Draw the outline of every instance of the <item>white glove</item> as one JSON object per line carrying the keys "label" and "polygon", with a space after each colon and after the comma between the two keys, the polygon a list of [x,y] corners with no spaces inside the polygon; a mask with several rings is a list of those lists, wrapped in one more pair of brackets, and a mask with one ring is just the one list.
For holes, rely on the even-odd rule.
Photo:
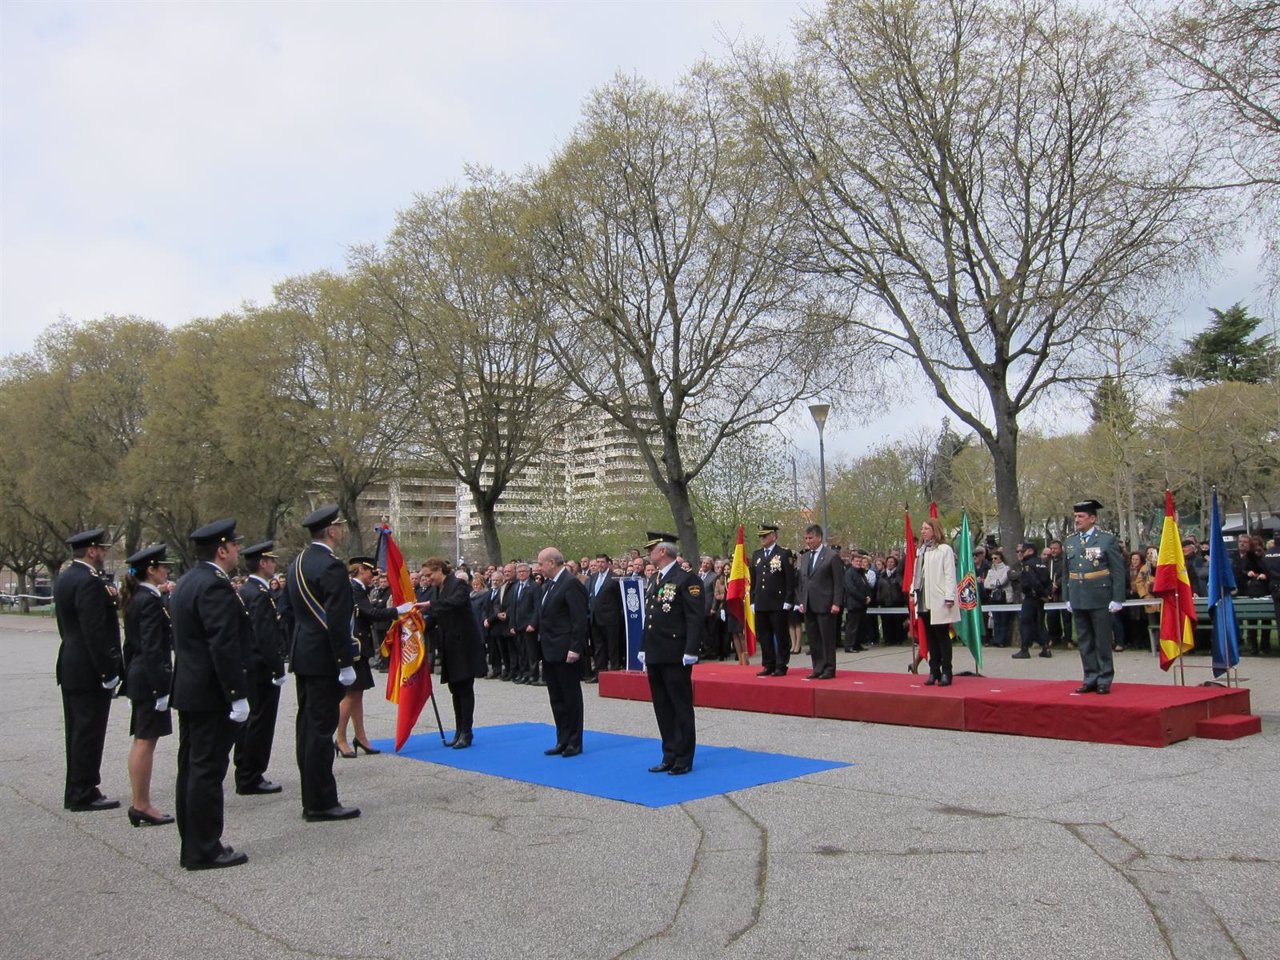
{"label": "white glove", "polygon": [[645,668],[645,663],[646,655],[644,651],[641,651],[637,653],[637,658],[643,668]]}
{"label": "white glove", "polygon": [[726,620],[726,611],[722,608],[719,613],[720,620],[723,622]]}
{"label": "white glove", "polygon": [[1070,601],[1066,601],[1066,611],[1069,613],[1073,613],[1072,605]]}
{"label": "white glove", "polygon": [[232,702],[229,718],[237,723],[243,723],[248,720],[250,709],[247,699],[242,698]]}
{"label": "white glove", "polygon": [[1120,612],[1123,608],[1121,602],[1111,601],[1108,606],[1108,610],[1112,613],[1116,613]]}
{"label": "white glove", "polygon": [[282,688],[287,682],[287,675],[280,675],[282,676],[272,678],[272,683],[278,687]]}
{"label": "white glove", "polygon": [[792,604],[784,602],[783,607],[783,611],[790,611],[792,608]]}
{"label": "white glove", "polygon": [[156,699],[154,709],[158,712],[163,712],[167,710],[169,706],[169,695],[164,695]]}
{"label": "white glove", "polygon": [[397,614],[402,615],[402,616],[414,608],[415,604],[413,601],[408,601],[395,607]]}
{"label": "white glove", "polygon": [[115,676],[102,683],[102,687],[104,690],[113,691],[119,684],[121,679],[117,676]]}
{"label": "white glove", "polygon": [[343,668],[339,671],[338,678],[339,682],[344,686],[351,686],[356,681],[356,674],[353,667],[348,666]]}
{"label": "white glove", "polygon": [[686,667],[691,666],[698,662],[699,657],[686,654],[682,656],[682,665]]}

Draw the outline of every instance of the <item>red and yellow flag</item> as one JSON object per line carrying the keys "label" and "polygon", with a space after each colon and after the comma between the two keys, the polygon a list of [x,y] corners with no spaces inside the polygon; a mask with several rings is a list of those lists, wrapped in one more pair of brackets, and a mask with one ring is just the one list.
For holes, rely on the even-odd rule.
{"label": "red and yellow flag", "polygon": [[740,525],[732,560],[730,573],[726,588],[726,605],[728,610],[743,626],[746,648],[748,656],[754,655],[756,648],[756,630],[750,596],[751,592],[751,576],[745,552],[743,527]]}
{"label": "red and yellow flag", "polygon": [[1197,618],[1191,586],[1181,545],[1181,538],[1175,515],[1173,498],[1170,490],[1166,490],[1166,508],[1152,593],[1162,600],[1159,641],[1160,665],[1166,672],[1185,651],[1193,649]]}
{"label": "red and yellow flag", "polygon": [[[398,706],[395,746],[397,752],[401,749],[411,733],[432,690],[423,632],[425,621],[420,611],[414,608],[392,623],[381,646],[381,654],[389,660],[386,699]],[[387,573],[394,606],[416,600],[412,581],[400,550],[389,529],[385,526],[379,529],[380,539],[378,557]]]}

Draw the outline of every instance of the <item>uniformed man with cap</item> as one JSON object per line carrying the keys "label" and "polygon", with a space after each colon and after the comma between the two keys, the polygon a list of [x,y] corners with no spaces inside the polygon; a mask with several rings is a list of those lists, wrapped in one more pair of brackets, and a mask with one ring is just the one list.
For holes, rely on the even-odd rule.
{"label": "uniformed man with cap", "polygon": [[283,788],[265,778],[272,750],[281,689],[287,680],[281,649],[282,620],[270,587],[270,579],[276,573],[277,563],[273,540],[265,540],[245,548],[240,555],[249,573],[238,592],[248,614],[250,633],[246,644],[248,651],[246,666],[250,715],[236,742],[234,753],[236,792],[243,795],[280,793]]}
{"label": "uniformed man with cap", "polygon": [[646,548],[657,572],[646,592],[646,616],[639,658],[646,671],[662,744],[662,762],[648,769],[651,773],[686,774],[692,770],[696,741],[696,730],[693,704],[692,667],[698,660],[705,616],[702,581],[696,574],[685,570],[677,563],[678,551],[675,535],[650,532]]}
{"label": "uniformed man with cap", "polygon": [[312,542],[292,563],[287,580],[287,591],[295,622],[290,667],[296,678],[298,709],[296,728],[296,750],[301,779],[303,814],[307,821],[344,820],[360,816],[359,809],[340,805],[333,770],[335,755],[333,736],[338,725],[339,709],[345,689],[355,682],[354,658],[357,648],[353,634],[354,604],[347,566],[334,554],[343,534],[338,505],[325,505],[311,512],[301,523],[312,535]]}
{"label": "uniformed man with cap", "polygon": [[763,524],[758,533],[762,546],[751,555],[751,602],[754,609],[756,629],[762,655],[762,669],[757,676],[786,676],[790,654],[789,613],[795,602],[797,582],[796,558],[791,550],[777,544],[778,525]]}
{"label": "uniformed man with cap", "polygon": [[180,865],[190,870],[217,869],[246,863],[248,856],[222,844],[224,802],[223,785],[233,744],[250,713],[245,665],[246,645],[249,632],[248,615],[229,578],[239,561],[239,545],[233,517],[212,522],[190,533],[197,562],[178,580],[170,599],[175,655],[171,703],[179,718],[178,770],[174,809],[181,838]]}
{"label": "uniformed man with cap", "polygon": [[1110,692],[1114,674],[1112,650],[1112,613],[1121,611],[1127,588],[1127,570],[1117,540],[1112,534],[1096,529],[1097,514],[1102,505],[1097,500],[1084,500],[1073,506],[1075,531],[1063,544],[1066,567],[1063,584],[1063,597],[1072,616],[1084,674],[1083,683],[1076,692],[1106,694]]}
{"label": "uniformed man with cap", "polygon": [[66,771],[63,807],[74,812],[116,809],[120,801],[107,799],[99,790],[100,769],[111,703],[122,676],[122,656],[116,596],[101,572],[108,547],[105,529],[97,528],[76,533],[66,539],[74,558],[56,580],[53,592],[56,620],[61,639],[55,667],[56,682],[61,688],[65,728]]}

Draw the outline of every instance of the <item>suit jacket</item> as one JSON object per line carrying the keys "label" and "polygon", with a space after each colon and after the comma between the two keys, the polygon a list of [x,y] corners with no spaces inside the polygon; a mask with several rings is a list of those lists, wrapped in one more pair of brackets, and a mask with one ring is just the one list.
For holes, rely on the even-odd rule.
{"label": "suit jacket", "polygon": [[538,626],[544,661],[551,663],[566,662],[568,652],[573,651],[580,656],[584,654],[587,636],[587,598],[586,587],[564,567],[557,578],[546,585],[539,605]]}
{"label": "suit jacket", "polygon": [[751,573],[752,579],[751,600],[757,611],[782,611],[785,603],[794,605],[796,601],[797,572],[795,565],[795,554],[790,550],[775,543],[768,558],[763,548],[756,550],[751,557]]}
{"label": "suit jacket", "polygon": [[589,603],[589,616],[592,622],[605,626],[619,626],[623,621],[622,593],[617,579],[611,570],[603,574],[603,583],[599,582],[600,574],[590,577],[586,584]]}
{"label": "suit jacket", "polygon": [[536,634],[540,621],[542,590],[536,581],[529,577],[521,590],[519,581],[512,585],[506,594],[507,614],[507,629],[510,635],[519,636],[528,635],[527,627],[533,626]]}
{"label": "suit jacket", "polygon": [[170,693],[172,682],[172,660],[173,640],[169,613],[162,598],[147,587],[141,585],[131,599],[125,613],[123,657],[126,671],[125,691],[130,700],[145,701],[157,699]]}
{"label": "suit jacket", "polygon": [[111,679],[122,677],[123,665],[116,602],[103,578],[83,561],[72,561],[58,577],[54,585],[55,615],[61,638],[55,669],[56,682],[72,693],[102,690],[102,684]]}
{"label": "suit jacket", "polygon": [[359,656],[366,660],[371,660],[381,643],[389,626],[394,622],[398,615],[393,607],[389,607],[384,604],[375,604],[364,584],[357,580],[351,579],[353,604],[355,612],[355,629],[354,634],[360,648]]}
{"label": "suit jacket", "polygon": [[171,704],[175,709],[191,711],[226,710],[232,701],[248,697],[245,641],[249,634],[248,614],[226,574],[210,562],[200,561],[179,579],[170,599],[175,655]]}
{"label": "suit jacket", "polygon": [[713,569],[704,573],[697,574],[702,584],[704,601],[704,615],[711,616],[714,609],[716,600],[715,595],[715,585],[717,577]]}
{"label": "suit jacket", "polygon": [[872,591],[864,571],[851,565],[843,572],[843,587],[844,607],[851,612],[864,611],[871,605]]}
{"label": "suit jacket", "polygon": [[673,563],[665,576],[657,576],[646,592],[646,616],[641,648],[646,658],[646,665],[680,663],[683,655],[695,656],[699,654],[706,613],[703,600],[704,588],[701,578]]}
{"label": "suit jacket", "polygon": [[352,665],[359,646],[354,636],[354,603],[347,567],[325,546],[312,542],[291,566],[286,582],[295,621],[290,668],[294,673],[309,676],[336,675],[343,668]]}
{"label": "suit jacket", "polygon": [[430,606],[429,611],[439,631],[439,647],[441,655],[441,679],[445,684],[484,676],[486,671],[485,648],[472,611],[470,590],[466,582],[449,573]]}
{"label": "suit jacket", "polygon": [[[485,615],[489,622],[488,633],[492,636],[509,636],[511,632],[510,623],[511,615],[508,610],[509,600],[514,584],[504,582],[500,587],[490,589],[489,593],[490,601]],[[501,613],[507,613],[506,619],[498,618]]]}
{"label": "suit jacket", "polygon": [[1127,568],[1116,538],[1111,534],[1093,527],[1087,539],[1078,533],[1072,534],[1063,544],[1066,571],[1063,582],[1063,599],[1071,603],[1074,609],[1097,609],[1107,607],[1111,601],[1122,602],[1125,598],[1128,583]]}
{"label": "suit jacket", "polygon": [[832,605],[843,606],[844,582],[844,567],[837,551],[823,545],[815,551],[807,551],[801,555],[799,565],[799,583],[796,602],[804,605],[806,614],[830,614]]}

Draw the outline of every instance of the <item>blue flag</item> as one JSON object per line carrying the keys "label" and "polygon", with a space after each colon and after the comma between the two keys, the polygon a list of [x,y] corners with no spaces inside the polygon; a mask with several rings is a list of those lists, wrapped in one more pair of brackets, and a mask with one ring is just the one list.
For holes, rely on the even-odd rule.
{"label": "blue flag", "polygon": [[1212,667],[1215,678],[1221,676],[1239,663],[1239,639],[1232,594],[1237,589],[1234,574],[1223,540],[1222,523],[1216,487],[1212,495],[1212,513],[1209,543],[1208,607],[1214,626],[1212,638]]}

